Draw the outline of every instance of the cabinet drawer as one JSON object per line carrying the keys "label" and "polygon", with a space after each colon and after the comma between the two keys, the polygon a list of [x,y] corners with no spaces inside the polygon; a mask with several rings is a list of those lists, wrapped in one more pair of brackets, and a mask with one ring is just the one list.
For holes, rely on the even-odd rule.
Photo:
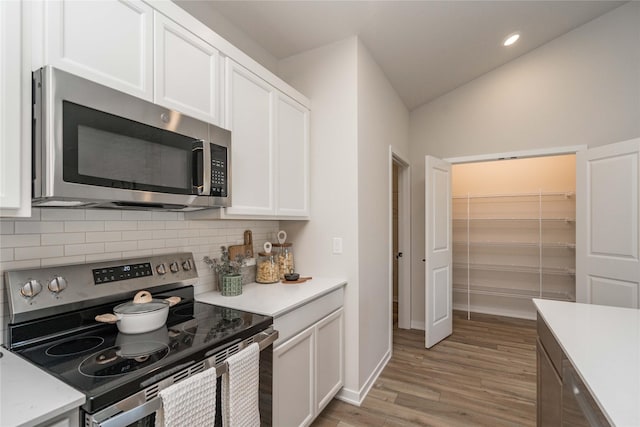
{"label": "cabinet drawer", "polygon": [[562,378],[562,361],[566,358],[560,346],[551,332],[549,328],[542,318],[538,314],[537,321],[537,331],[539,339],[556,371],[560,378]]}
{"label": "cabinet drawer", "polygon": [[274,329],[279,330],[279,337],[274,343],[274,348],[283,343],[300,331],[312,325],[329,314],[341,307],[342,307],[344,298],[344,288],[341,287],[302,306],[274,319]]}

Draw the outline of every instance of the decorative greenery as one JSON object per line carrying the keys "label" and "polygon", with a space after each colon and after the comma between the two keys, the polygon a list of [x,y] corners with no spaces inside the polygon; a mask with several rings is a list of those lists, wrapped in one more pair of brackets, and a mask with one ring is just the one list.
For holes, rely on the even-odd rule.
{"label": "decorative greenery", "polygon": [[244,256],[238,254],[234,259],[230,259],[228,248],[225,246],[221,246],[221,254],[220,259],[216,259],[212,260],[208,257],[205,257],[204,261],[218,274],[222,276],[232,274],[240,274],[240,268],[246,264],[246,260]]}

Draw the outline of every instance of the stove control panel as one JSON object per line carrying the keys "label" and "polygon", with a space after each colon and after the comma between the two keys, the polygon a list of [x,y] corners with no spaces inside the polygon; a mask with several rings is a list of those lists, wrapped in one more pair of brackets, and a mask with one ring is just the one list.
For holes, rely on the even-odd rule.
{"label": "stove control panel", "polygon": [[192,253],[186,252],[127,259],[23,270],[7,271],[5,285],[9,291],[8,295],[10,323],[14,323],[80,308],[87,306],[87,301],[100,299],[118,301],[139,290],[148,290],[153,293],[153,288],[182,283],[193,286],[198,278]]}

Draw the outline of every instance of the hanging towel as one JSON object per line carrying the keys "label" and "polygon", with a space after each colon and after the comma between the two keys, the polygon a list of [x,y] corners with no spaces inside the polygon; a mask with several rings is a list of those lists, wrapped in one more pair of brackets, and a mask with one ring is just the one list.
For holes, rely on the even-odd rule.
{"label": "hanging towel", "polygon": [[229,357],[226,361],[228,365],[228,374],[223,375],[222,382],[222,399],[223,427],[260,427],[259,400],[259,347],[257,343],[253,343],[240,352]]}
{"label": "hanging towel", "polygon": [[162,401],[162,408],[156,412],[156,427],[171,427],[214,426],[216,407],[216,368],[211,368],[198,373],[159,392],[159,396]]}

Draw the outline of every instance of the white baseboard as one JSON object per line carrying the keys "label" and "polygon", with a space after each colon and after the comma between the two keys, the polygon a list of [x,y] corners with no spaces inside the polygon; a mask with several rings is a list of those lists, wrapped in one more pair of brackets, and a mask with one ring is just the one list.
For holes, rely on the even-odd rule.
{"label": "white baseboard", "polygon": [[359,407],[362,403],[373,385],[391,358],[391,350],[388,350],[376,367],[362,387],[357,391],[343,387],[334,398]]}

